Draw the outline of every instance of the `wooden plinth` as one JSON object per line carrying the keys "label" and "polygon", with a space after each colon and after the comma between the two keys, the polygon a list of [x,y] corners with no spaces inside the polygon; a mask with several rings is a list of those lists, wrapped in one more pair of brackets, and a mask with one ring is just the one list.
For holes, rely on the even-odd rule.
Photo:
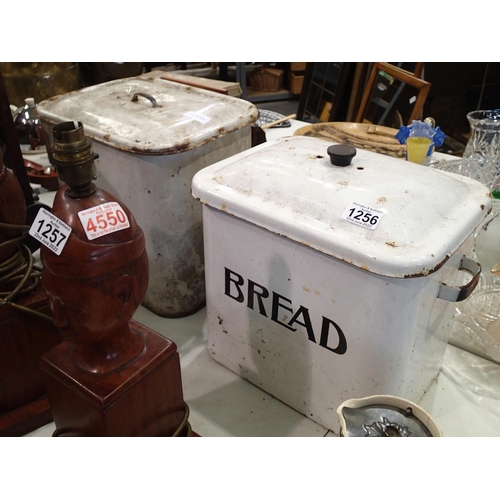
{"label": "wooden plinth", "polygon": [[50,403],[56,427],[56,436],[113,436],[117,437],[134,436],[172,436],[184,427],[186,412],[182,388],[179,357],[174,343],[133,320],[130,327],[142,334],[145,340],[145,347],[141,354],[124,367],[104,375],[93,374],[79,368],[71,359],[71,351],[75,346],[65,341],[44,355],[40,361],[42,376]]}
{"label": "wooden plinth", "polygon": [[[0,379],[1,383],[0,398],[0,436],[11,437],[20,436],[52,421],[52,416],[39,369],[39,359],[46,352],[62,341],[59,331],[52,323],[18,310],[8,305],[0,307]],[[16,303],[50,316],[51,313],[45,292],[40,288],[21,299],[15,301]]]}

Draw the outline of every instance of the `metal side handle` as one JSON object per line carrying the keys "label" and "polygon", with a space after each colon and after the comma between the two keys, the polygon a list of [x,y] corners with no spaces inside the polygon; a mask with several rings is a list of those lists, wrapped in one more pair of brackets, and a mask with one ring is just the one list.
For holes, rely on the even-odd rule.
{"label": "metal side handle", "polygon": [[471,294],[478,284],[481,271],[481,265],[470,258],[464,256],[460,264],[459,269],[460,270],[468,272],[472,274],[472,279],[466,284],[459,286],[450,286],[440,282],[440,287],[438,297],[439,298],[452,302],[459,302],[465,300]]}

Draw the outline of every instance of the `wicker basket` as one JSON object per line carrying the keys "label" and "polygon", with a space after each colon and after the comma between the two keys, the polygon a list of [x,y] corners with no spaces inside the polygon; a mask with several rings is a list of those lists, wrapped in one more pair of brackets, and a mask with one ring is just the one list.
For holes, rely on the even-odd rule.
{"label": "wicker basket", "polygon": [[284,70],[266,67],[259,67],[249,75],[250,83],[253,90],[268,92],[277,92],[281,87],[284,76]]}

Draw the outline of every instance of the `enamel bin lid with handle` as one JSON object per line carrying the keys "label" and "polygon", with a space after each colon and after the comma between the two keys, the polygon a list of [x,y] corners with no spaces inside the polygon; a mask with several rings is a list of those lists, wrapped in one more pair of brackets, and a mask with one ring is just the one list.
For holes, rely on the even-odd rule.
{"label": "enamel bin lid with handle", "polygon": [[161,79],[162,72],[155,71],[153,76],[145,75],[108,82],[50,98],[38,104],[37,112],[41,119],[45,137],[49,137],[52,126],[58,123],[75,120],[82,123],[96,153],[97,185],[123,201],[130,209],[145,232],[150,271],[149,286],[143,305],[160,316],[173,317],[187,316],[205,304],[205,294],[201,208],[191,195],[190,188],[193,175],[200,169],[251,147],[251,125],[258,117],[258,109],[247,101]]}
{"label": "enamel bin lid with handle", "polygon": [[468,238],[492,208],[488,188],[473,180],[360,149],[347,167],[333,166],[327,153],[328,143],[317,138],[289,137],[267,143],[201,170],[193,179],[192,194],[203,204],[209,352],[217,361],[300,412],[337,433],[340,428],[335,410],[343,401],[378,394],[389,394],[418,402],[439,373],[448,339],[455,301],[464,299],[471,293],[479,277],[480,265],[465,256]]}

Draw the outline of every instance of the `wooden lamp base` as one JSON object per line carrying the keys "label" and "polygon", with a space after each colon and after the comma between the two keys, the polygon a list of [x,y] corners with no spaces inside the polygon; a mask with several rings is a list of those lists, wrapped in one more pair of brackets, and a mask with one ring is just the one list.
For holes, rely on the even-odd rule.
{"label": "wooden lamp base", "polygon": [[81,369],[72,361],[71,353],[75,345],[65,341],[48,352],[40,360],[41,371],[56,427],[55,436],[89,436],[102,437],[106,436],[123,437],[130,436],[151,437],[187,436],[191,434],[187,417],[188,413],[183,398],[179,356],[174,343],[150,329],[132,320],[130,328],[144,336],[145,347],[139,356],[123,367],[106,374],[94,374]]}

